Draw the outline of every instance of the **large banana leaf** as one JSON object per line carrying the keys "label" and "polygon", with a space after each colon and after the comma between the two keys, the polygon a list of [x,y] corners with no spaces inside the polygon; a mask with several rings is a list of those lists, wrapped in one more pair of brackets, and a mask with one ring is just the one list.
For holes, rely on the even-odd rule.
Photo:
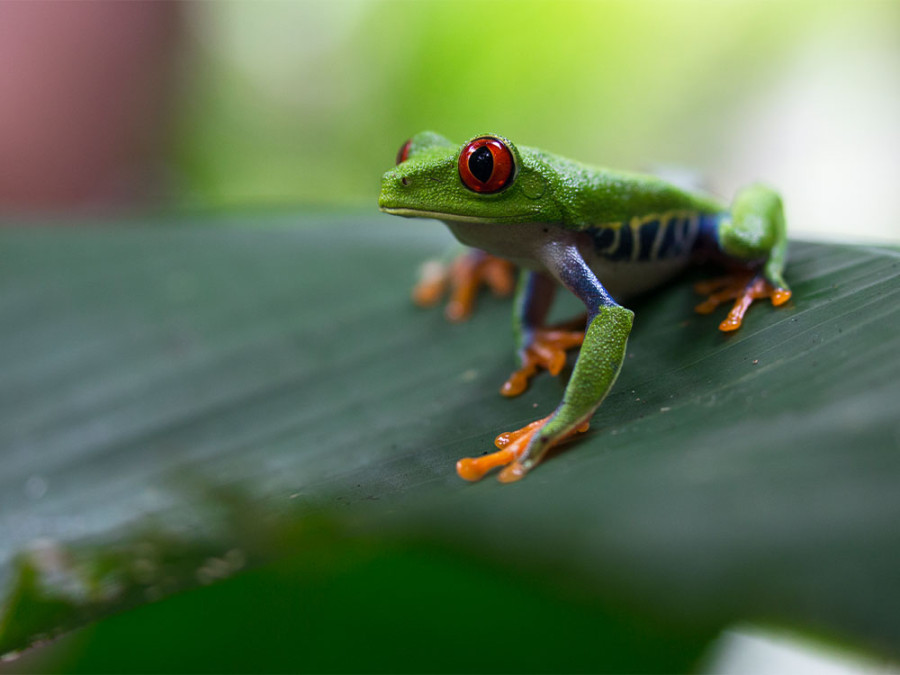
{"label": "large banana leaf", "polygon": [[[678,669],[695,660],[707,638],[739,620],[780,624],[897,657],[900,643],[900,254],[886,249],[793,243],[787,276],[796,294],[788,307],[754,306],[740,332],[725,336],[716,330],[717,318],[696,316],[688,280],[635,304],[636,319],[626,364],[613,392],[595,416],[591,430],[517,484],[463,483],[453,473],[455,459],[489,450],[493,437],[550,411],[565,383],[544,375],[520,399],[504,400],[496,390],[514,364],[507,303],[487,297],[467,325],[448,325],[439,312],[413,309],[406,297],[418,261],[440,252],[448,237],[436,224],[379,217],[322,215],[136,221],[120,226],[7,227],[0,232],[0,505],[0,651],[21,648],[40,636],[228,575],[242,567],[296,561],[289,584],[284,573],[251,572],[196,593],[269,597],[256,612],[318,587],[326,559],[332,593],[310,606],[337,632],[348,588],[375,593],[350,624],[384,632],[389,621],[374,612],[405,578],[426,599],[443,607],[435,632],[470,608],[498,623],[519,615],[525,624],[503,629],[526,647],[511,651],[499,637],[468,644],[477,671],[499,647],[510,668]],[[427,670],[417,651],[375,649],[363,669]],[[569,636],[608,636],[603,649],[578,651],[562,638],[558,626],[582,626]],[[306,664],[355,664],[322,656],[336,644],[321,637],[308,642]],[[401,602],[417,636],[428,635],[427,621]],[[552,606],[521,598],[555,588]],[[541,658],[532,654],[539,638],[559,647]],[[131,615],[173,607],[187,593]],[[463,669],[466,664],[449,657],[437,669]],[[162,630],[161,620],[146,619],[142,630]],[[478,618],[460,634],[486,631]],[[246,620],[230,642],[253,633]],[[416,568],[422,550],[435,568]],[[385,572],[380,566],[414,570],[406,576]],[[634,645],[662,646],[649,656]]]}

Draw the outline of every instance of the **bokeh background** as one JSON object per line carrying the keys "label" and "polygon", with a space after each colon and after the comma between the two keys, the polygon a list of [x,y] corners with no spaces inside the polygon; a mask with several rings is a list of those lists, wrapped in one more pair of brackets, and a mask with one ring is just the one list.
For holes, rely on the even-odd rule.
{"label": "bokeh background", "polygon": [[870,0],[758,1],[667,0],[643,1],[310,0],[293,2],[139,3],[0,2],[0,211],[1,215],[110,208],[233,209],[318,206],[374,210],[380,175],[392,163],[397,147],[414,132],[431,128],[460,141],[486,130],[596,164],[681,175],[727,198],[742,184],[763,179],[784,192],[792,233],[802,237],[900,241],[900,3]]}
{"label": "bokeh background", "polygon": [[[495,323],[436,358],[431,337],[450,334],[439,314],[401,342],[395,319],[414,266],[438,241],[381,235],[381,259],[373,261],[361,229],[376,220],[400,229],[388,215],[375,215],[380,179],[409,135],[430,128],[460,142],[485,131],[599,165],[663,173],[728,198],[743,184],[765,180],[784,193],[792,237],[900,244],[900,0],[354,0],[171,2],[40,2],[0,0],[0,226],[50,222],[73,227],[5,228],[0,264],[4,309],[0,403],[7,405],[5,519],[10,531],[77,539],[166,504],[168,468],[209,455],[209,475],[251,474],[272,495],[299,482],[371,469],[371,484],[395,486],[394,468],[415,456],[410,482],[428,493],[436,454],[416,454],[458,421],[445,413],[423,438],[417,400],[431,401],[428,391],[453,391],[437,402],[487,428],[503,419],[472,392],[493,390],[492,373],[503,371]],[[674,646],[699,651],[733,608],[786,606],[783,616],[831,617],[873,640],[893,633],[886,613],[894,550],[893,411],[896,352],[896,262],[874,249],[842,248],[818,270],[810,245],[796,245],[794,262],[806,293],[796,329],[772,312],[772,332],[748,332],[746,355],[682,337],[641,353],[646,372],[631,382],[665,381],[686,346],[708,355],[689,362],[699,375],[678,396],[697,401],[691,420],[726,419],[754,406],[788,416],[758,432],[774,439],[789,425],[801,453],[772,459],[780,447],[746,436],[729,468],[712,442],[685,454],[645,453],[654,464],[618,464],[629,482],[574,493],[569,506],[587,504],[586,494],[602,495],[596,511],[566,522],[549,512],[536,546],[595,570],[636,570],[637,597],[672,588],[716,618]],[[124,653],[135,661],[182,651],[181,670],[251,669],[263,654],[295,671],[294,629],[327,658],[347,650],[345,622],[354,620],[387,664],[396,642],[390,610],[414,616],[404,636],[427,656],[429,634],[469,639],[470,616],[484,626],[548,623],[588,652],[575,653],[543,636],[529,645],[557,668],[561,652],[593,664],[597,654],[627,660],[630,648],[611,627],[622,624],[621,612],[538,595],[530,566],[508,585],[508,566],[479,572],[469,559],[413,550],[359,551],[358,543],[326,541],[313,556],[299,537],[297,568],[209,587],[221,600],[208,611],[209,595],[153,604],[80,638],[97,660],[78,667],[34,667],[35,672],[117,671]],[[416,495],[345,488],[364,508],[410,512]],[[491,503],[452,492],[432,495],[450,523]],[[752,383],[735,364],[759,353],[778,365]],[[839,432],[820,444],[816,432],[851,429],[866,451],[844,456]],[[260,518],[236,501],[250,526],[238,543],[258,547]],[[306,574],[308,566],[339,559],[350,566],[327,578]],[[614,644],[610,653],[566,627],[576,622]],[[408,370],[436,388],[422,393],[391,377]],[[399,432],[372,451],[364,441],[396,420]],[[579,530],[594,517],[617,526],[582,541]],[[718,389],[720,363],[744,388]],[[462,370],[460,386],[443,383],[463,363],[493,365]],[[384,602],[384,589],[403,588],[398,610]],[[183,557],[192,584],[196,559],[211,560],[197,551]],[[638,432],[658,443],[659,418]],[[236,226],[217,239],[205,223]],[[0,618],[0,638],[22,626]],[[298,261],[316,261],[316,271],[297,274]],[[266,643],[284,631],[283,653]],[[344,267],[336,282],[318,271]],[[659,490],[663,476],[682,491]],[[777,672],[755,663],[741,672]],[[747,475],[766,479],[728,488]],[[236,664],[221,644],[243,653]],[[532,513],[545,513],[537,492]]]}

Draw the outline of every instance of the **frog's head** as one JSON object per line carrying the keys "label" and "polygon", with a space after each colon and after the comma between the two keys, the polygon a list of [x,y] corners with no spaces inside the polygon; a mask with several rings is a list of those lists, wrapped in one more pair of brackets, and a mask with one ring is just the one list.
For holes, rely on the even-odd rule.
{"label": "frog's head", "polygon": [[507,139],[493,134],[479,135],[460,146],[433,132],[421,132],[402,145],[397,157],[397,165],[383,175],[379,204],[381,210],[395,215],[437,218],[443,220],[480,223],[547,222],[559,219],[559,208],[551,198],[546,172],[550,168],[531,152],[523,154]]}

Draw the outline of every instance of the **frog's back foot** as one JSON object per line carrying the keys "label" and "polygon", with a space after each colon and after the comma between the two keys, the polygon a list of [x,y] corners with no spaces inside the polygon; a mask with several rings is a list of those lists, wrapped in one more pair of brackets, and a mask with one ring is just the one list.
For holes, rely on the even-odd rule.
{"label": "frog's back foot", "polygon": [[754,301],[758,299],[769,298],[774,306],[784,305],[791,298],[791,291],[785,287],[778,287],[769,282],[762,273],[746,273],[742,272],[694,284],[695,291],[709,297],[694,308],[697,313],[706,314],[712,313],[719,305],[730,300],[736,300],[726,319],[719,324],[719,329],[724,332],[734,331],[741,327],[744,315]]}
{"label": "frog's back foot", "polygon": [[[462,458],[457,463],[457,472],[460,477],[469,481],[477,481],[494,468],[505,467],[498,475],[498,480],[505,483],[520,480],[530,468],[519,461],[525,454],[532,440],[554,415],[551,415],[535,421],[517,430],[500,434],[495,440],[495,446],[500,449],[495,452],[475,458]],[[583,433],[589,429],[589,423],[585,421],[576,425],[553,441],[553,446],[578,433]]]}

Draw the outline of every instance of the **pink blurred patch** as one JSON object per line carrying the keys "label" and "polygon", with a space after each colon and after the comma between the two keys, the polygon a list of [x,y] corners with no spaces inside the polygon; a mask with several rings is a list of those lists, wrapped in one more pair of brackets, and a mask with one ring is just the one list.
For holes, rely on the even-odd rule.
{"label": "pink blurred patch", "polygon": [[54,209],[86,205],[131,203],[144,200],[159,191],[158,170],[164,154],[180,23],[180,5],[172,2],[55,2],[0,2],[0,140],[0,210]]}

